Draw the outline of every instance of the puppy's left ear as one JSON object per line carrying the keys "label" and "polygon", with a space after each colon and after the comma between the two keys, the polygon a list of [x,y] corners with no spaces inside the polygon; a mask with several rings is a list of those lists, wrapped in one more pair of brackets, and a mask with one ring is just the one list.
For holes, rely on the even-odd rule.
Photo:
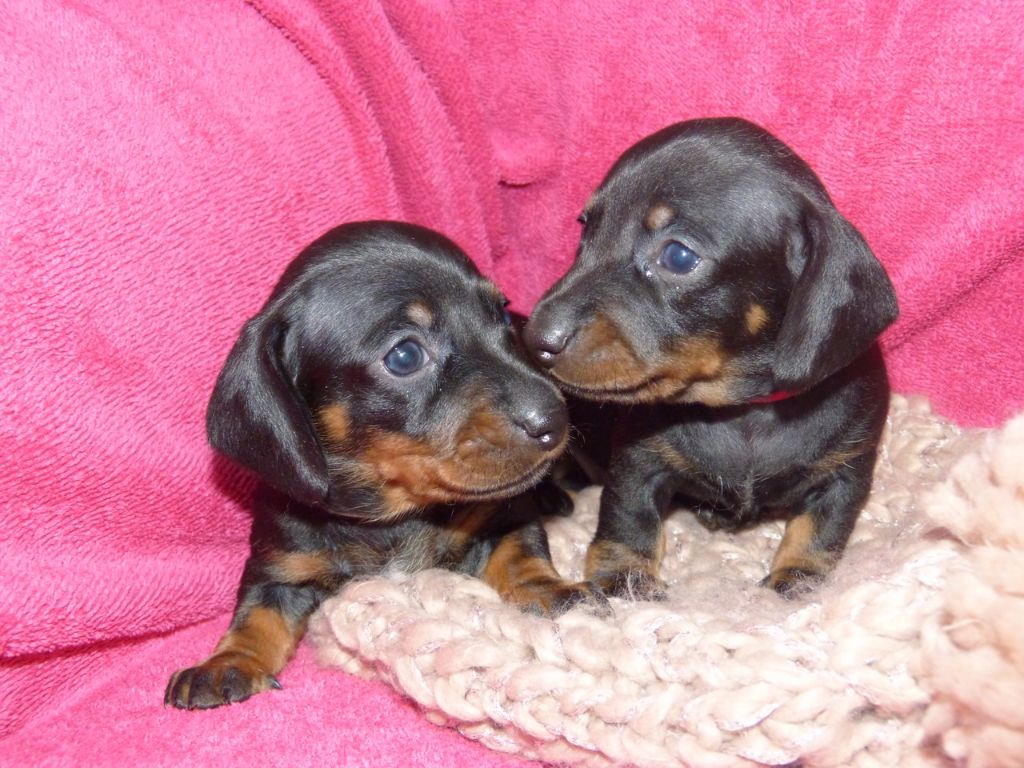
{"label": "puppy's left ear", "polygon": [[809,388],[852,362],[870,346],[881,332],[897,318],[898,310],[894,289],[884,269],[857,230],[829,204],[808,206],[801,229],[792,237],[787,262],[797,276],[777,338],[773,372],[775,387],[780,390],[800,391]]}

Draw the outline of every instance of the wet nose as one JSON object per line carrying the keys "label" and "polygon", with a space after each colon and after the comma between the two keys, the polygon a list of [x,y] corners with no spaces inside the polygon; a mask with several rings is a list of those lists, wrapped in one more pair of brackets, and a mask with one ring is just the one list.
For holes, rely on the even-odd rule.
{"label": "wet nose", "polygon": [[565,350],[576,329],[568,317],[556,315],[542,310],[531,317],[524,331],[524,340],[531,353],[542,366],[549,367],[554,365],[556,356]]}
{"label": "wet nose", "polygon": [[544,450],[551,450],[562,442],[568,427],[568,416],[566,407],[559,401],[556,406],[532,408],[522,413],[515,423]]}

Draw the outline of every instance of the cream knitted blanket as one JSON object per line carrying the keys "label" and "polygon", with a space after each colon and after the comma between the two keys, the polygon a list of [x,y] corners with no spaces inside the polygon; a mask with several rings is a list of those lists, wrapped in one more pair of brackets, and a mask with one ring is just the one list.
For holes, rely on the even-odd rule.
{"label": "cream knitted blanket", "polygon": [[[521,614],[480,581],[438,570],[353,583],[315,615],[310,629],[323,663],[366,677],[381,678],[416,701],[430,718],[498,750],[567,765],[697,766],[710,768],[760,765],[853,766],[857,768],[967,765],[987,768],[1024,766],[1024,415],[1000,431],[964,432],[932,414],[925,400],[894,397],[872,493],[843,559],[827,584],[811,596],[790,603],[757,586],[782,535],[781,522],[738,534],[706,531],[685,510],[668,518],[662,571],[670,590],[666,603],[613,602],[614,616],[603,619],[577,609],[555,621]],[[573,517],[551,521],[549,531],[555,564],[567,578],[580,579],[584,553],[594,528],[600,488],[580,493]]]}

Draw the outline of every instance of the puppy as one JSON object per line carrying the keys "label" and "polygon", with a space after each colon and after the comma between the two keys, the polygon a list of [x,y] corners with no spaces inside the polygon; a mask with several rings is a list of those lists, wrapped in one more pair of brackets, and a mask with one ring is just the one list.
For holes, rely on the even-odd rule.
{"label": "puppy", "polygon": [[180,708],[212,708],[279,686],[276,677],[292,653],[313,610],[351,579],[394,569],[409,571],[438,566],[481,577],[506,600],[526,610],[554,614],[593,596],[587,585],[565,583],[554,570],[539,517],[569,501],[549,484],[533,490],[567,443],[567,412],[558,388],[531,367],[517,346],[501,294],[453,243],[430,230],[399,223],[369,222],[344,225],[319,238],[289,265],[263,309],[245,325],[216,383],[207,413],[207,433],[214,447],[260,476],[250,546],[232,622],[211,658],[171,676],[164,702]]}
{"label": "puppy", "polygon": [[[579,217],[584,227],[575,263],[538,303],[524,332],[528,348],[566,392],[589,400],[633,405],[615,417],[597,531],[587,555],[586,577],[608,594],[655,599],[664,593],[658,577],[662,517],[675,499],[690,505],[708,526],[735,530],[777,513],[789,521],[764,583],[785,595],[799,593],[824,577],[840,556],[866,498],[888,403],[888,381],[875,339],[897,317],[897,303],[888,276],[856,229],[838,213],[818,177],[792,150],[758,126],[739,119],[705,119],[674,124],[633,145],[614,165]],[[590,422],[612,419],[611,411],[589,408]],[[578,419],[585,435],[588,415]]]}

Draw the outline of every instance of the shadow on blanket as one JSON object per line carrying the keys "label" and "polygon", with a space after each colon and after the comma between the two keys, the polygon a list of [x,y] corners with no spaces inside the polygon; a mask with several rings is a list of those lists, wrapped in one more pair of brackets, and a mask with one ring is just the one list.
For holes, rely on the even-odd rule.
{"label": "shadow on blanket", "polygon": [[[480,582],[442,571],[356,583],[323,607],[311,626],[322,662],[364,677],[380,677],[418,702],[431,720],[451,726],[495,749],[573,765],[786,765],[798,760],[805,766],[949,765],[949,758],[987,767],[1019,765],[1024,740],[1024,416],[999,431],[964,432],[933,415],[926,401],[895,397],[870,498],[844,559],[827,586],[810,600],[787,602],[757,587],[781,535],[781,523],[734,535],[707,532],[686,512],[669,518],[664,569],[671,591],[665,604],[614,602],[615,616],[606,621],[578,610],[554,621],[519,614]],[[579,578],[585,550],[594,527],[600,488],[581,492],[574,517],[549,524],[554,560],[568,578]]]}

